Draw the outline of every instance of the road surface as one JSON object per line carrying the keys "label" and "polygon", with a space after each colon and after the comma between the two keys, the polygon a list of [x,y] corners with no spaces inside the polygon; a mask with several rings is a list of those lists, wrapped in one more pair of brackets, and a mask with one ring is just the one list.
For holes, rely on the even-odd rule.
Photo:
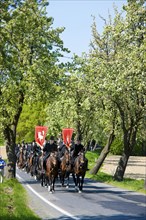
{"label": "road surface", "polygon": [[51,194],[48,192],[47,188],[39,186],[41,184],[28,174],[21,170],[17,170],[17,177],[26,189],[28,193],[29,197],[29,204],[32,210],[39,216],[44,220],[50,219],[53,220],[67,220],[71,219],[80,220],[90,220],[88,219],[99,220],[142,220],[146,219],[146,197],[145,195],[122,189],[113,187],[109,185],[85,179],[84,188],[83,193],[78,193],[74,191],[74,185],[72,181],[69,189],[62,188],[59,181],[56,182],[55,189],[55,193]]}

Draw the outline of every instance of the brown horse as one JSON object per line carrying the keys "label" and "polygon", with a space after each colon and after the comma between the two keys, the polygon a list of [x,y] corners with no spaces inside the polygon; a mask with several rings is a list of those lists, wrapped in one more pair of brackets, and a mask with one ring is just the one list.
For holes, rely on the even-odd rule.
{"label": "brown horse", "polygon": [[68,149],[66,149],[63,157],[61,160],[60,167],[60,179],[62,186],[64,186],[65,178],[67,178],[67,186],[66,186],[68,189],[69,185],[69,177],[70,173],[72,173],[71,159],[71,155],[70,148]]}
{"label": "brown horse", "polygon": [[39,156],[38,160],[38,164],[37,175],[36,174],[37,180],[40,180],[41,181],[41,185],[42,187],[45,186],[46,182],[45,175],[45,170],[43,165],[44,159],[43,158],[43,154]]}
{"label": "brown horse", "polygon": [[83,152],[79,152],[79,153],[74,162],[74,173],[73,177],[75,184],[75,189],[78,190],[79,193],[81,193],[83,189],[84,178],[87,170],[87,159],[85,157],[85,153]]}
{"label": "brown horse", "polygon": [[27,159],[26,172],[29,173],[30,173],[30,175],[35,177],[36,180],[38,178],[36,177],[38,168],[37,165],[38,167],[37,160],[38,160],[36,156],[36,154],[35,156],[33,152],[32,151]]}
{"label": "brown horse", "polygon": [[33,175],[33,153],[31,152],[27,160],[27,167],[26,171],[28,174],[29,172],[32,177]]}
{"label": "brown horse", "polygon": [[27,173],[29,173],[31,169],[32,163],[33,154],[34,153],[30,152],[27,157],[26,161],[26,165],[25,168]]}
{"label": "brown horse", "polygon": [[46,169],[45,176],[48,187],[48,191],[50,191],[50,193],[54,192],[55,181],[58,176],[58,163],[57,152],[52,152],[48,158],[47,157],[46,164]]}
{"label": "brown horse", "polygon": [[19,169],[23,169],[24,167],[24,153],[22,148],[21,147],[18,159],[17,165]]}

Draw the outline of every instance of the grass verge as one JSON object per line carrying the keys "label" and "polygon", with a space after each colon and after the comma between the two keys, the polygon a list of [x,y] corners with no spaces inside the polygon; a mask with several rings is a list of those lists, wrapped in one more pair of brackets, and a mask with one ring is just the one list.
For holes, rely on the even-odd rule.
{"label": "grass verge", "polygon": [[[88,172],[90,172],[89,170],[86,174],[86,177],[97,181],[100,182],[106,183],[111,185],[114,186],[129,190],[134,191],[141,193],[146,194],[146,190],[144,188],[144,180],[136,180],[128,178],[124,178],[124,180],[120,182],[113,180],[113,178],[112,176],[105,173],[99,171],[97,174],[93,175],[92,175]],[[88,158],[89,164],[89,169],[92,169],[94,167],[95,163],[95,161],[98,157],[100,153],[99,151],[95,151],[93,152],[90,151],[86,153],[86,157]]]}
{"label": "grass verge", "polygon": [[35,215],[30,209],[27,204],[28,204],[27,198],[27,194],[25,190],[21,184],[15,179],[8,180],[4,179],[4,181],[1,185],[0,183],[0,219],[5,220],[21,220],[25,219],[30,220],[40,220],[40,218]]}

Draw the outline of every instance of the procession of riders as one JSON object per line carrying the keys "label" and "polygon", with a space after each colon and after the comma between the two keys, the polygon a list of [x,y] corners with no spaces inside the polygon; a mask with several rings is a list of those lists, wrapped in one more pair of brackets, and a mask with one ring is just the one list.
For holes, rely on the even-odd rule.
{"label": "procession of riders", "polygon": [[[54,171],[54,185],[55,183],[55,179],[59,175],[62,182],[62,186],[64,183],[64,179],[68,174],[68,179],[71,172],[76,186],[78,184],[77,182],[81,180],[80,176],[82,176],[82,180],[80,188],[82,190],[84,178],[85,174],[88,169],[88,161],[86,157],[85,156],[85,149],[83,145],[81,143],[81,139],[79,136],[75,139],[75,143],[70,137],[70,139],[69,143],[68,143],[62,139],[61,134],[56,142],[55,140],[55,136],[51,136],[49,141],[45,140],[42,147],[35,140],[31,143],[25,143],[23,140],[21,144],[19,143],[16,145],[15,152],[17,160],[17,167],[20,169],[25,169],[27,173],[30,173],[32,177],[33,176],[39,180],[42,179],[42,187],[43,185],[43,181],[45,182],[47,175],[50,177],[49,175],[53,176],[52,174],[53,172],[54,166],[56,171]],[[52,159],[52,164],[50,170],[50,174],[48,174],[47,163],[48,165],[47,161],[51,160],[54,156],[56,163],[55,165]],[[64,174],[63,167],[63,160],[65,164],[64,165],[65,169],[65,173]],[[77,180],[75,179],[75,175],[77,176]]]}

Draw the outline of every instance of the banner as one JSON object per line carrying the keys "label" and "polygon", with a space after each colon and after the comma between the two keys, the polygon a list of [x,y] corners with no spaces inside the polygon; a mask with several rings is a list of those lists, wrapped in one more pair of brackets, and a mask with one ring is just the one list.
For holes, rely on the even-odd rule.
{"label": "banner", "polygon": [[44,126],[36,126],[35,129],[35,141],[39,146],[40,144],[41,149],[42,148],[45,141],[46,133],[47,133],[48,127]]}
{"label": "banner", "polygon": [[64,144],[68,147],[70,147],[71,140],[74,129],[70,128],[64,128],[62,131],[62,135]]}

